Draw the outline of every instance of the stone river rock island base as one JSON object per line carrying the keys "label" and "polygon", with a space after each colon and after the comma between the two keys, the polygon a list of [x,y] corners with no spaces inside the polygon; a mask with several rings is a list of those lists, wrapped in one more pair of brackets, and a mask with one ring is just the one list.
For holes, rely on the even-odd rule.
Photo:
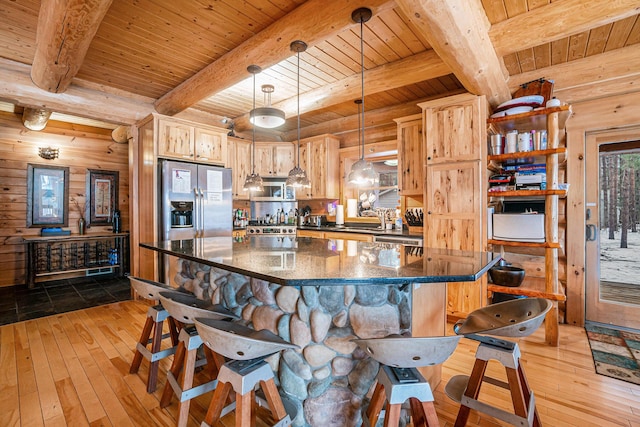
{"label": "stone river rock island base", "polygon": [[380,365],[350,341],[356,338],[371,338],[410,332],[411,285],[361,286],[282,286],[180,258],[174,279],[175,285],[185,288],[202,299],[224,305],[242,318],[245,323],[257,330],[266,329],[299,346],[300,350],[287,350],[266,359],[276,374],[280,389],[298,406],[298,414],[293,421],[294,426],[311,426],[334,427],[357,426],[362,423],[361,408],[367,404],[365,396],[375,380]]}

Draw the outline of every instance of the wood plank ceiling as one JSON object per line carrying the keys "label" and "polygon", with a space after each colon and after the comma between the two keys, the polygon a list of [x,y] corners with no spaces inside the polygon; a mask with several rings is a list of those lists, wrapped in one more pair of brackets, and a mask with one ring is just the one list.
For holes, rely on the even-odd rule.
{"label": "wood plank ceiling", "polygon": [[[258,64],[265,70],[257,76],[257,107],[263,104],[261,84],[274,84],[273,105],[286,111],[287,123],[274,131],[282,138],[290,140],[296,129],[296,57],[289,49],[289,42],[300,38],[310,45],[300,56],[301,123],[307,134],[355,115],[360,89],[360,29],[349,16],[362,3],[350,0],[213,0],[66,0],[15,0],[0,3],[0,100],[25,107],[45,107],[63,113],[127,124],[154,110],[167,114],[211,116],[214,123],[225,117],[235,120],[238,131],[248,128],[247,115],[253,100],[252,76],[245,70],[249,64]],[[463,91],[486,95],[493,106],[508,99],[521,83],[543,77],[554,80],[557,95],[568,102],[640,88],[640,1],[636,0],[433,0],[374,0],[366,2],[375,14],[364,29],[366,110],[404,113],[419,101]],[[36,87],[32,81],[47,80],[57,68],[64,67],[61,89]]]}

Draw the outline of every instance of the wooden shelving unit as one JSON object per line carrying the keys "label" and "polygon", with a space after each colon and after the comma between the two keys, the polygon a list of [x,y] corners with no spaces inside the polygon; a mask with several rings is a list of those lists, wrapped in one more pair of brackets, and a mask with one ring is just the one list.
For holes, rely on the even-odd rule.
{"label": "wooden shelving unit", "polygon": [[560,106],[516,115],[490,119],[487,120],[489,133],[505,133],[514,129],[519,131],[546,130],[548,137],[548,149],[488,156],[488,168],[491,169],[497,163],[505,163],[515,160],[534,157],[544,157],[546,166],[546,190],[525,190],[488,192],[488,198],[530,197],[534,196],[545,199],[545,242],[537,243],[488,239],[488,243],[503,254],[506,247],[516,247],[543,248],[545,253],[544,258],[544,278],[527,277],[520,287],[506,287],[493,284],[488,285],[488,291],[531,297],[541,297],[554,301],[554,307],[547,316],[545,324],[546,340],[548,344],[557,346],[559,341],[558,328],[558,311],[557,302],[567,300],[558,279],[558,251],[561,247],[558,237],[558,199],[567,195],[567,190],[559,188],[558,176],[559,156],[565,156],[566,147],[560,145],[561,133],[571,113],[571,106]]}

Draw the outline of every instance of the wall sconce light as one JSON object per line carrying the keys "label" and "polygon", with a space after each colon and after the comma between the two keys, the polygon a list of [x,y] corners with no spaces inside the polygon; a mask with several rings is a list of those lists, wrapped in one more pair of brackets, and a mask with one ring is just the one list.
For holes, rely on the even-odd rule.
{"label": "wall sconce light", "polygon": [[59,157],[59,149],[55,148],[47,147],[46,148],[40,147],[38,153],[39,156],[45,159],[49,160],[53,160]]}

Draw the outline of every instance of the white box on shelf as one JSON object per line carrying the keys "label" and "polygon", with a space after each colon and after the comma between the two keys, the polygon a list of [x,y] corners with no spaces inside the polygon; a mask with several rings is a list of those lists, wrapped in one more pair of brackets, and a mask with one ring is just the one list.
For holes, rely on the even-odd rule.
{"label": "white box on shelf", "polygon": [[545,242],[545,214],[519,213],[495,213],[493,216],[493,239],[509,241],[533,242],[540,243]]}

